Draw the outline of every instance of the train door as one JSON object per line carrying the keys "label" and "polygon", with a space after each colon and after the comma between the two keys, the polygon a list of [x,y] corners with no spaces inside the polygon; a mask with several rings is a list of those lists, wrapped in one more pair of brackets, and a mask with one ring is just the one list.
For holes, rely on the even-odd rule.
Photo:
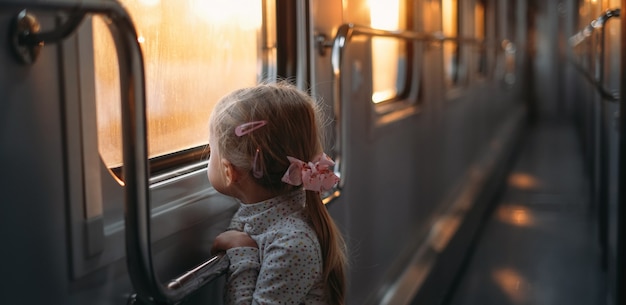
{"label": "train door", "polygon": [[[276,77],[276,1],[198,1],[124,0],[119,4],[113,1],[60,1],[0,1],[0,31],[7,34],[0,47],[0,90],[3,102],[0,157],[0,166],[13,174],[3,177],[0,185],[2,241],[8,247],[2,253],[3,275],[16,279],[15,284],[3,285],[3,302],[10,304],[122,304],[138,294],[137,300],[153,299],[159,302],[178,300],[189,293],[166,283],[209,258],[211,242],[228,224],[238,204],[213,190],[206,176],[208,118],[214,103],[228,91]],[[207,285],[187,303],[221,303],[220,283]]]}
{"label": "train door", "polygon": [[423,178],[423,164],[419,161],[424,149],[418,146],[418,139],[425,134],[424,122],[420,117],[423,42],[399,37],[381,37],[392,31],[408,32],[417,30],[421,20],[409,18],[415,11],[415,1],[313,1],[311,6],[312,26],[317,46],[313,59],[313,89],[334,119],[328,133],[330,139],[328,145],[337,161],[341,177],[339,197],[329,202],[329,208],[345,235],[350,253],[349,304],[365,304],[376,302],[402,269],[415,241],[415,236],[406,232],[416,232],[429,213],[417,200],[422,190],[416,182]]}

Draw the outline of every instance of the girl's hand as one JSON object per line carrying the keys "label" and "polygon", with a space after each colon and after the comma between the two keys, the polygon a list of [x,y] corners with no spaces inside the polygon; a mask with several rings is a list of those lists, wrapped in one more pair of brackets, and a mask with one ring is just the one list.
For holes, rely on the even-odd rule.
{"label": "girl's hand", "polygon": [[225,251],[232,248],[241,247],[249,247],[258,248],[257,244],[247,233],[239,231],[233,230],[229,230],[218,235],[214,241],[211,251],[213,254],[220,252]]}

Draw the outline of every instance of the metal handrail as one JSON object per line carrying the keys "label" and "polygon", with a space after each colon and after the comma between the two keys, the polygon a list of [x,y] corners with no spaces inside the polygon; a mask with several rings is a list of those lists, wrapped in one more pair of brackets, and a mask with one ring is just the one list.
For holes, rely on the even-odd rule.
{"label": "metal handrail", "polygon": [[[110,19],[109,28],[114,39],[118,56],[120,80],[123,140],[123,172],[125,195],[125,216],[126,250],[127,265],[130,278],[137,295],[130,298],[129,303],[145,303],[170,304],[179,302],[191,293],[221,274],[228,268],[228,259],[224,256],[216,256],[189,271],[182,276],[172,281],[165,288],[159,281],[153,266],[150,227],[151,219],[149,185],[149,173],[147,147],[147,130],[144,69],[143,56],[138,40],[137,32],[129,13],[116,1],[103,1],[96,3],[73,3],[63,2],[25,3],[4,1],[0,3],[2,7],[22,9],[26,7],[37,10],[61,10],[68,13],[67,21],[52,31],[41,33],[21,29],[14,35],[13,46],[14,50],[21,48],[40,47],[47,43],[56,43],[73,33],[87,14],[95,14],[102,15]],[[17,16],[25,16],[25,11],[21,11]],[[29,60],[21,60],[29,64]]]}
{"label": "metal handrail", "polygon": [[[612,102],[617,102],[620,98],[620,94],[615,90],[611,90],[606,88],[603,83],[604,57],[604,52],[599,52],[599,67],[600,65],[599,77],[593,76],[582,67],[579,63],[574,60],[569,60],[580,73],[593,85],[604,100]],[[621,10],[619,9],[610,9],[596,19],[590,22],[590,24],[576,34],[569,38],[569,42],[572,47],[575,47],[591,36],[596,29],[603,29],[608,20],[614,17],[620,17]],[[604,32],[603,30],[600,43],[604,49]]]}
{"label": "metal handrail", "polygon": [[[387,30],[379,29],[348,23],[340,26],[334,39],[330,41],[327,41],[324,35],[317,35],[318,52],[323,56],[325,55],[325,48],[332,48],[340,34],[344,36],[344,38],[350,39],[352,35],[363,35],[373,37],[382,37],[395,38],[410,41],[427,41],[440,42],[451,41],[459,43],[475,44],[483,46],[489,46],[498,47],[501,45],[496,43],[491,43],[486,40],[472,37],[447,36],[440,32],[426,33],[407,30]],[[349,31],[349,38],[344,35]]]}
{"label": "metal handrail", "polygon": [[215,256],[195,267],[178,277],[173,279],[168,283],[167,288],[171,290],[180,290],[186,295],[190,294],[208,282],[221,275],[226,271],[230,263],[227,255],[219,254]]}
{"label": "metal handrail", "polygon": [[601,81],[597,79],[585,70],[585,68],[574,60],[569,59],[569,61],[579,73],[581,73],[585,78],[590,83],[594,86],[602,98],[603,99],[611,102],[615,102],[619,101],[620,97],[619,92],[615,91],[610,91],[609,89],[605,88]]}
{"label": "metal handrail", "polygon": [[593,32],[597,29],[603,28],[605,23],[611,18],[620,16],[620,11],[619,7],[618,9],[610,9],[596,19],[591,21],[589,25],[588,25],[580,31],[569,38],[570,45],[574,47],[578,45],[591,36]]}
{"label": "metal handrail", "polygon": [[341,190],[345,184],[347,163],[343,156],[347,151],[349,147],[343,140],[346,136],[347,122],[343,117],[342,84],[341,69],[344,49],[353,36],[360,35],[372,37],[382,37],[395,38],[410,41],[440,42],[451,41],[459,43],[475,44],[484,47],[491,45],[494,47],[505,47],[501,44],[490,43],[484,39],[446,36],[442,32],[426,33],[407,30],[399,30],[395,31],[378,29],[348,23],[340,26],[333,40],[327,41],[323,35],[317,36],[317,45],[319,54],[324,57],[326,48],[331,48],[331,62],[333,74],[334,121],[336,125],[335,132],[335,142],[334,149],[335,167],[334,171],[340,177],[340,181],[325,200],[328,202],[341,195]]}

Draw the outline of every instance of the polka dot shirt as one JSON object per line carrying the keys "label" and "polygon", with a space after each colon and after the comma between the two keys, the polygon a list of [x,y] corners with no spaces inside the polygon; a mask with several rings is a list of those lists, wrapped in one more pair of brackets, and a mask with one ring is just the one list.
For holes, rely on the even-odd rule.
{"label": "polka dot shirt", "polygon": [[226,252],[230,260],[230,266],[225,294],[227,304],[327,304],[322,279],[323,264],[318,239],[304,213],[305,191],[300,190],[255,204],[241,204],[231,223],[231,228],[246,232],[257,243],[258,248],[245,247],[231,248]]}

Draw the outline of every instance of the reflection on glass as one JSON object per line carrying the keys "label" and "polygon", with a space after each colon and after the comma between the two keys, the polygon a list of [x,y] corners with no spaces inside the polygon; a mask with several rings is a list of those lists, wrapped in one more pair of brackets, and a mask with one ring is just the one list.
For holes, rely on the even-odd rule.
{"label": "reflection on glass", "polygon": [[[207,144],[208,132],[207,125],[210,112],[215,102],[226,93],[239,87],[253,85],[261,78],[260,71],[263,65],[260,34],[263,14],[262,1],[256,0],[122,0],[123,4],[130,12],[136,26],[145,61],[149,156],[154,157]],[[93,27],[98,131],[98,139],[101,156],[108,167],[116,167],[122,164],[118,73],[115,49],[103,19],[94,19]]]}
{"label": "reflection on glass", "polygon": [[[447,85],[450,86],[456,85],[458,81],[459,57],[459,46],[457,42],[453,41],[447,41],[443,43],[444,68],[445,80]],[[458,5],[457,0],[442,0],[443,30],[443,34],[447,37],[458,37],[459,32],[458,29]]]}
{"label": "reflection on glass", "polygon": [[[373,85],[373,89],[372,102],[377,103],[389,100],[397,96],[404,85],[405,80],[406,60],[406,44],[396,39],[392,38],[374,37],[372,40],[372,53],[373,61],[372,65]],[[399,30],[404,22],[402,14],[401,0],[369,0],[371,26],[378,29],[393,30]]]}
{"label": "reflection on glass", "polygon": [[[486,17],[485,13],[486,7],[486,0],[477,0],[475,7],[475,38],[480,41],[484,41],[486,37]],[[480,74],[485,75],[487,71],[487,49],[485,45],[481,46],[483,47],[479,47],[477,67],[477,72]]]}

